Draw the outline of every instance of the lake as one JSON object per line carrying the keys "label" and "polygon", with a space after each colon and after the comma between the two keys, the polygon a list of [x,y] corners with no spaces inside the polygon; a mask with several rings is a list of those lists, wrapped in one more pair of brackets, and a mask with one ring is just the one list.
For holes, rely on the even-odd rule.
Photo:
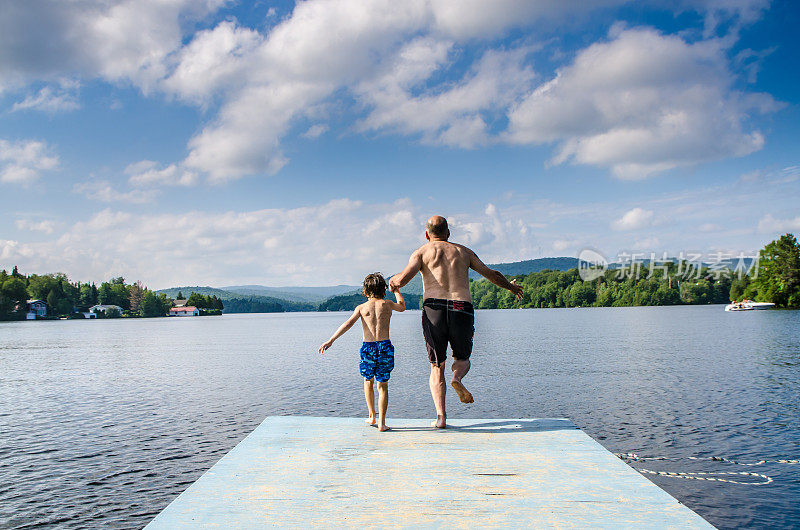
{"label": "lake", "polygon": [[[65,528],[140,528],[269,415],[363,416],[366,410],[358,367],[359,328],[355,326],[322,357],[315,350],[346,317],[348,313],[288,313],[284,314],[231,314],[218,317],[20,322],[0,323],[0,528],[60,527]],[[633,467],[674,472],[755,472],[775,479],[768,485],[748,485],[645,475],[717,527],[800,527],[800,465],[770,463],[750,467],[689,457],[722,456],[744,462],[800,458],[800,311],[724,312],[722,306],[666,307],[505,310],[477,311],[473,369],[464,381],[477,399],[473,405],[460,405],[452,389],[447,396],[449,417],[502,418],[567,417],[613,452],[671,458],[637,463]],[[392,333],[397,363],[390,382],[389,426],[393,417],[434,417],[427,381],[429,370],[421,335],[419,310],[393,316]],[[739,475],[716,475],[733,480],[753,480]]]}

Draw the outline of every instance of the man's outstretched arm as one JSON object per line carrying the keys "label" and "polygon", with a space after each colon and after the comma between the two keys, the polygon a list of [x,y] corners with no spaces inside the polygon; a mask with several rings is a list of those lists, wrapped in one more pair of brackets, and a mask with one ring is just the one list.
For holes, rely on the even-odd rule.
{"label": "man's outstretched arm", "polygon": [[512,292],[518,299],[522,299],[523,290],[522,287],[513,282],[509,282],[505,276],[498,271],[491,269],[482,262],[474,252],[470,251],[471,253],[470,268],[474,270],[496,285]]}
{"label": "man's outstretched arm", "polygon": [[408,284],[421,269],[422,263],[420,252],[416,250],[411,256],[407,265],[403,271],[391,277],[389,282],[390,290],[398,289]]}

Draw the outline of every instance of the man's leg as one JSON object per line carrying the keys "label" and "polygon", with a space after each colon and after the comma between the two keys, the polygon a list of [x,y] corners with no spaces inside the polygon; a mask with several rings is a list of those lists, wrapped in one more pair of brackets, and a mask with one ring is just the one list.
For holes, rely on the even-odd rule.
{"label": "man's leg", "polygon": [[469,360],[463,360],[455,359],[452,366],[453,375],[451,383],[458,395],[461,402],[464,403],[473,403],[474,399],[472,395],[461,382],[461,380],[469,371],[471,364]]}
{"label": "man's leg", "polygon": [[367,404],[369,412],[369,417],[367,421],[368,425],[375,425],[376,422],[375,417],[375,397],[373,384],[374,378],[364,379],[364,385],[365,397]]}
{"label": "man's leg", "polygon": [[445,398],[446,394],[446,385],[444,375],[445,362],[436,365],[431,363],[431,372],[429,382],[431,393],[437,412],[437,420],[431,425],[437,428],[446,428]]}
{"label": "man's leg", "polygon": [[390,429],[385,424],[386,413],[388,406],[388,381],[384,382],[378,382],[379,402],[379,430],[383,432]]}

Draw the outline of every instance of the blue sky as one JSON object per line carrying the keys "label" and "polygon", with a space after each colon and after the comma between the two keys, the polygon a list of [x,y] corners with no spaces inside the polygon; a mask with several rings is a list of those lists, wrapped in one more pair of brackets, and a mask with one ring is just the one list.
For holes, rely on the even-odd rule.
{"label": "blue sky", "polygon": [[424,219],[437,212],[450,218],[454,240],[471,245],[487,263],[576,254],[592,247],[613,258],[620,252],[752,253],[782,233],[800,231],[800,179],[797,42],[800,9],[790,1],[744,0],[551,2],[410,0],[406,2],[309,0],[301,3],[167,0],[79,1],[9,0],[0,19],[0,268],[18,265],[25,272],[65,272],[75,279],[100,281],[118,275],[158,288],[174,285],[315,285],[358,282],[370,271],[396,272],[423,238]]}

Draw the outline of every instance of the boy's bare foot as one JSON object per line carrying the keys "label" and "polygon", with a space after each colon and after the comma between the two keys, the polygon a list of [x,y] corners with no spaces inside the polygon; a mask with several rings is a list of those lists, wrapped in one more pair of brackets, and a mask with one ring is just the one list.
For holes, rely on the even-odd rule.
{"label": "boy's bare foot", "polygon": [[365,420],[365,421],[368,425],[372,426],[376,426],[376,419],[373,417],[371,417]]}
{"label": "boy's bare foot", "polygon": [[383,432],[391,430],[391,428],[387,426],[385,424],[380,426],[379,426],[378,430],[381,432]]}
{"label": "boy's bare foot", "polygon": [[468,391],[460,381],[452,380],[451,384],[457,393],[461,402],[464,403],[473,403],[474,401],[472,394]]}
{"label": "boy's bare foot", "polygon": [[442,429],[446,428],[446,417],[444,416],[437,415],[437,420],[433,422],[432,421],[431,427],[437,428],[438,429]]}

